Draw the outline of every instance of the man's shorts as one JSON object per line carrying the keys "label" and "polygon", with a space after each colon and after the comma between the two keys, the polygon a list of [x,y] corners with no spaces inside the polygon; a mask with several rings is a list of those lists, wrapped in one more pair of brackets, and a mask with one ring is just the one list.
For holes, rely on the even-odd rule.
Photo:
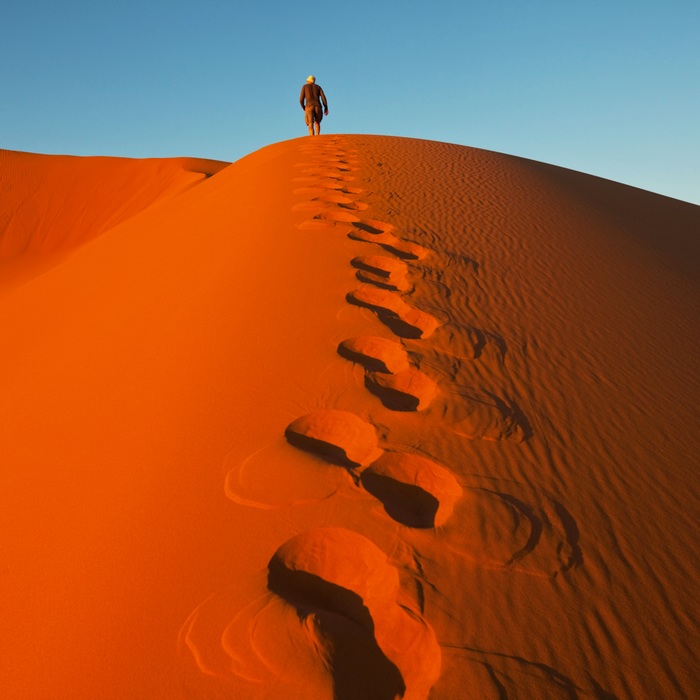
{"label": "man's shorts", "polygon": [[307,126],[311,126],[313,122],[318,123],[322,122],[323,115],[323,111],[321,105],[311,105],[305,108],[305,121]]}

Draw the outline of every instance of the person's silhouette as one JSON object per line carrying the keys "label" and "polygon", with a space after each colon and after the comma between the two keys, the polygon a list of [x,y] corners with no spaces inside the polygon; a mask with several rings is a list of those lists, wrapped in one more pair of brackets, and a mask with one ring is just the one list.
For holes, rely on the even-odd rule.
{"label": "person's silhouette", "polygon": [[310,75],[305,83],[302,87],[300,95],[300,104],[305,113],[305,120],[309,130],[309,135],[315,135],[320,134],[320,126],[324,113],[327,117],[329,113],[327,99],[321,87],[316,84],[314,75]]}

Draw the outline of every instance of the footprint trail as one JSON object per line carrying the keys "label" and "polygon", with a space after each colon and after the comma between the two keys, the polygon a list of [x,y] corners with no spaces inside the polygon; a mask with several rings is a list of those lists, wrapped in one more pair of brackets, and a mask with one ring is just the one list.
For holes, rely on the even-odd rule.
{"label": "footprint trail", "polygon": [[[280,429],[288,448],[317,461],[322,469],[341,474],[355,491],[377,506],[384,523],[393,528],[396,550],[409,553],[400,571],[376,543],[347,526],[307,528],[280,545],[269,562],[265,592],[236,613],[222,636],[228,671],[221,662],[216,673],[236,673],[264,684],[268,676],[288,679],[282,659],[287,658],[317,684],[330,683],[334,697],[398,698],[427,700],[441,673],[442,647],[424,613],[424,559],[445,550],[471,567],[497,568],[548,577],[569,570],[582,562],[577,526],[562,504],[515,494],[512,483],[500,487],[486,475],[480,483],[467,479],[420,450],[421,433],[444,433],[444,440],[521,443],[533,433],[520,407],[502,390],[492,391],[476,382],[475,363],[495,361],[492,376],[504,371],[505,344],[499,334],[454,326],[452,319],[438,318],[420,308],[424,290],[438,289],[448,309],[452,289],[434,274],[435,251],[408,238],[396,225],[374,217],[377,207],[367,182],[360,179],[367,166],[360,155],[347,148],[342,137],[324,137],[299,147],[304,159],[293,178],[294,212],[305,215],[296,228],[320,235],[343,236],[367,250],[347,259],[360,283],[339,300],[368,322],[367,333],[346,338],[337,345],[337,355],[356,366],[374,409],[345,410],[332,404],[307,412]],[[203,655],[200,637],[220,634],[215,625],[203,624],[209,607],[225,604],[215,597],[201,605],[183,628],[183,642],[197,659]],[[259,508],[267,506],[240,496],[241,467],[229,470],[225,485],[231,500]],[[302,487],[295,499],[278,497],[283,507],[312,509],[314,498],[304,499]],[[393,437],[393,427],[410,415],[412,428],[409,439]],[[280,446],[244,463],[264,474],[265,455],[282,454]],[[320,499],[334,496],[337,482],[330,478],[317,487]],[[241,649],[237,635],[254,639],[253,649]],[[455,334],[472,340],[462,349],[449,339]],[[468,273],[477,274],[479,261],[468,260]],[[468,530],[453,524],[454,520],[472,525]],[[459,350],[457,355],[440,350],[441,346]]]}

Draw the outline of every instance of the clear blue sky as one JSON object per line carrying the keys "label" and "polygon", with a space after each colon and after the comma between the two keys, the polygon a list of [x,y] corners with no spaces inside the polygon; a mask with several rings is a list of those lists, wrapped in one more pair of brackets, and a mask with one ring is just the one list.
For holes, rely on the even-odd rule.
{"label": "clear blue sky", "polygon": [[8,0],[2,9],[0,147],[34,152],[143,157],[184,155],[234,160],[267,144],[306,134],[297,94],[307,75],[313,72],[329,98],[331,113],[324,123],[326,133],[376,133],[446,141],[512,154],[579,170],[700,204],[700,0],[421,0],[364,0],[291,2],[275,0]]}

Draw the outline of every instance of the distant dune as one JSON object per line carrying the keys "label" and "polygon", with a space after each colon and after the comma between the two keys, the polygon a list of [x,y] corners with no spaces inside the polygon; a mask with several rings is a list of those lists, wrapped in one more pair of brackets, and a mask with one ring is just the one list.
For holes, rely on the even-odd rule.
{"label": "distant dune", "polygon": [[698,455],[700,207],[542,163],[456,145],[384,136],[328,135],[273,144],[232,164],[192,159],[77,158],[0,151],[0,368],[0,470],[4,505],[0,509],[0,671],[6,696],[15,700],[395,699],[692,698],[697,696]]}
{"label": "distant dune", "polygon": [[181,192],[226,167],[229,163],[195,158],[148,159],[141,160],[109,157],[52,156],[0,150],[0,162],[2,203],[0,207],[0,271],[2,278],[0,289],[17,280],[52,266],[65,254],[159,201]]}

